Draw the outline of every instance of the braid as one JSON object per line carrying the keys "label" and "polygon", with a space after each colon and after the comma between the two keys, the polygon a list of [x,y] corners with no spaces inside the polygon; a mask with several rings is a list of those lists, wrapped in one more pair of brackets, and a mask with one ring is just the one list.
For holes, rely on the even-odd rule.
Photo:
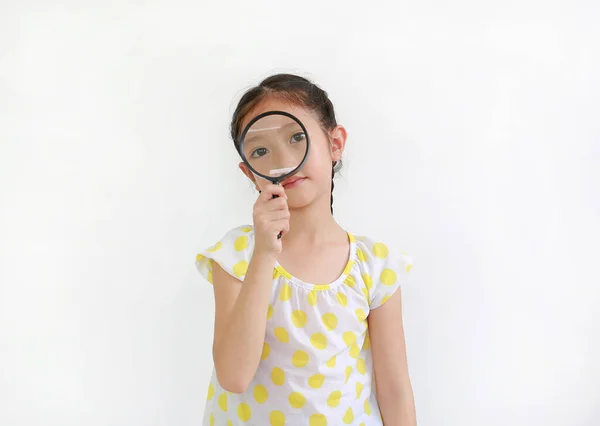
{"label": "braid", "polygon": [[331,192],[330,203],[331,213],[333,216],[333,197],[334,183],[334,179],[336,162],[333,162],[332,165],[332,171]]}

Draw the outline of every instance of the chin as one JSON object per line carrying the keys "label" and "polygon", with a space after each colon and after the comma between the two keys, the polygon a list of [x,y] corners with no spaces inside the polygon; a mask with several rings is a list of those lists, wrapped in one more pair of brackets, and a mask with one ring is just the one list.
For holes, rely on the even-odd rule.
{"label": "chin", "polygon": [[[288,205],[290,209],[302,209],[308,207],[319,199],[319,194],[315,191],[307,188],[302,191],[294,192],[290,191],[287,195],[288,195]],[[329,197],[329,194],[326,195]]]}

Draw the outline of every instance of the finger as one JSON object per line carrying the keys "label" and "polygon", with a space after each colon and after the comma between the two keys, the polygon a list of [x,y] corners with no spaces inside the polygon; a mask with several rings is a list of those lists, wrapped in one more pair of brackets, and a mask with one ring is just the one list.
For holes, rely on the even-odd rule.
{"label": "finger", "polygon": [[273,222],[273,231],[276,236],[280,232],[283,234],[287,233],[290,229],[289,220],[285,219],[284,219]]}
{"label": "finger", "polygon": [[287,210],[288,208],[288,204],[286,199],[281,197],[279,198],[272,199],[266,202],[266,210],[268,211]]}
{"label": "finger", "polygon": [[268,184],[263,189],[260,196],[264,196],[266,200],[267,199],[271,199],[276,195],[283,198],[287,198],[284,188],[280,185]]}
{"label": "finger", "polygon": [[275,222],[283,219],[288,220],[289,220],[290,216],[290,212],[287,210],[275,210],[277,211],[273,211],[266,213],[264,217],[266,221],[271,222]]}

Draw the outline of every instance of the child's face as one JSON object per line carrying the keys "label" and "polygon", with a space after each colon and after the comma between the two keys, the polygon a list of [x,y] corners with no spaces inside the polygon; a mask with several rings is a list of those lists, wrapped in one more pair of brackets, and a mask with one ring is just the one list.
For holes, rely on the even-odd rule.
{"label": "child's face", "polygon": [[[276,99],[265,99],[246,115],[242,123],[241,128],[245,127],[252,118],[266,111],[278,110],[290,113],[299,119],[307,129],[310,140],[310,151],[307,161],[301,170],[290,178],[282,182],[288,198],[288,205],[290,209],[301,209],[319,200],[329,206],[331,187],[332,162],[341,160],[346,138],[346,131],[342,126],[338,126],[328,133],[323,130],[315,114],[305,108],[291,105],[284,101]],[[240,168],[255,184],[259,191],[270,182],[253,174],[242,161]],[[292,179],[297,179],[294,183],[289,183]]]}

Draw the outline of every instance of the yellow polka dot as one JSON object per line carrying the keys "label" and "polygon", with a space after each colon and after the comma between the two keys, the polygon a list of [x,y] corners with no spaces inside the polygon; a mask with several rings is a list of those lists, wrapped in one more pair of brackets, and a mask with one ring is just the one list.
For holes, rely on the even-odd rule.
{"label": "yellow polka dot", "polygon": [[244,276],[246,274],[248,267],[248,262],[246,261],[241,261],[234,265],[233,270],[235,276],[240,277]]}
{"label": "yellow polka dot", "polygon": [[272,370],[271,375],[272,382],[277,386],[281,386],[284,384],[285,380],[285,375],[284,371],[280,368],[275,366]]}
{"label": "yellow polka dot", "polygon": [[224,411],[227,411],[228,409],[228,404],[227,395],[226,393],[222,393],[219,397],[218,400],[218,404],[220,408]]}
{"label": "yellow polka dot", "polygon": [[207,400],[211,400],[213,398],[215,391],[214,387],[213,386],[211,382],[209,385],[207,396]]}
{"label": "yellow polka dot", "polygon": [[275,268],[273,271],[273,279],[279,279],[277,278],[281,277],[281,274],[279,270]]}
{"label": "yellow polka dot", "polygon": [[368,289],[366,287],[362,289],[362,291],[364,295],[366,300],[370,300],[370,297]]}
{"label": "yellow polka dot", "polygon": [[336,296],[338,302],[344,307],[346,307],[348,303],[347,298],[347,297],[344,293],[340,292],[338,292]]}
{"label": "yellow polka dot", "polygon": [[268,393],[267,388],[263,385],[258,385],[256,386],[255,386],[253,394],[255,399],[258,404],[262,404],[266,402],[268,398]]}
{"label": "yellow polka dot", "polygon": [[350,346],[356,343],[357,338],[355,334],[353,332],[349,331],[348,331],[343,334],[343,339],[346,345],[349,346]]}
{"label": "yellow polka dot", "polygon": [[361,422],[359,426],[365,426],[365,423]]}
{"label": "yellow polka dot", "polygon": [[360,357],[357,361],[357,369],[359,373],[363,375],[366,374],[366,367],[365,360],[361,358]]}
{"label": "yellow polka dot", "polygon": [[201,254],[197,254],[196,258],[196,262],[200,262],[201,260],[205,259],[205,256]]}
{"label": "yellow polka dot", "polygon": [[349,424],[351,424],[354,420],[354,416],[352,408],[348,408],[343,418],[344,423]]}
{"label": "yellow polka dot", "polygon": [[303,328],[306,324],[307,320],[307,316],[305,312],[301,310],[296,310],[292,312],[291,317],[292,321],[296,327],[301,328]]}
{"label": "yellow polka dot", "polygon": [[387,257],[388,253],[388,249],[386,245],[382,243],[375,243],[373,247],[373,251],[375,256],[379,258],[384,259]]}
{"label": "yellow polka dot", "polygon": [[319,388],[323,385],[325,377],[321,374],[315,374],[308,379],[308,383],[311,388],[317,389]]}
{"label": "yellow polka dot", "polygon": [[279,340],[284,343],[288,343],[290,339],[289,340],[289,335],[286,329],[282,327],[279,327],[275,328],[274,333],[278,340]]}
{"label": "yellow polka dot", "polygon": [[222,242],[220,241],[206,251],[211,252],[215,252],[222,248]]}
{"label": "yellow polka dot", "polygon": [[370,290],[372,287],[372,279],[368,273],[361,274],[366,287],[366,288]]}
{"label": "yellow polka dot", "polygon": [[387,302],[391,297],[392,296],[388,295],[384,297],[383,298],[381,302],[381,304],[383,304]]}
{"label": "yellow polka dot", "polygon": [[355,313],[357,317],[360,322],[364,321],[367,317],[367,314],[360,308],[359,308],[355,310]]}
{"label": "yellow polka dot", "polygon": [[292,360],[293,365],[299,368],[303,367],[307,365],[309,360],[309,355],[305,351],[299,350],[294,353]]}
{"label": "yellow polka dot", "polygon": [[366,254],[365,253],[362,249],[358,248],[357,250],[357,254],[358,258],[361,262],[366,262],[367,258]]}
{"label": "yellow polka dot", "polygon": [[322,316],[322,320],[324,324],[329,331],[334,330],[337,326],[338,320],[335,314],[331,313],[327,313]]}
{"label": "yellow polka dot", "polygon": [[209,422],[210,426],[214,426],[215,422],[213,414],[211,413],[209,417]]}
{"label": "yellow polka dot", "polygon": [[364,386],[362,383],[358,382],[356,384],[356,399],[359,399],[364,388]]}
{"label": "yellow polka dot", "polygon": [[331,407],[333,408],[338,406],[341,400],[342,394],[339,390],[332,392],[329,396],[327,400],[327,404]]}
{"label": "yellow polka dot", "polygon": [[237,238],[234,243],[234,249],[239,252],[247,248],[248,246],[248,237],[244,235]]}
{"label": "yellow polka dot", "polygon": [[347,366],[345,370],[345,383],[347,383],[351,375],[353,370],[351,366]]}
{"label": "yellow polka dot", "polygon": [[316,349],[323,350],[327,347],[328,342],[326,337],[324,334],[320,333],[314,333],[311,337],[310,339],[311,343]]}
{"label": "yellow polka dot", "polygon": [[233,424],[231,420],[227,420],[227,426],[233,426]]}
{"label": "yellow polka dot", "polygon": [[288,283],[285,283],[282,287],[280,293],[280,300],[283,301],[287,301],[290,299],[291,295],[291,289]]}
{"label": "yellow polka dot", "polygon": [[325,415],[321,414],[312,414],[309,420],[309,426],[327,426],[327,419]]}
{"label": "yellow polka dot", "polygon": [[363,345],[363,349],[365,350],[369,350],[370,348],[370,340],[369,333],[367,333],[365,337],[365,339]]}
{"label": "yellow polka dot", "polygon": [[263,350],[261,355],[261,359],[265,361],[268,357],[270,353],[270,345],[269,347],[268,343],[264,342],[263,346]]}
{"label": "yellow polka dot", "polygon": [[292,392],[289,397],[289,402],[292,407],[298,409],[303,407],[306,403],[306,398],[301,393],[297,392]]}
{"label": "yellow polka dot", "polygon": [[326,362],[326,366],[332,368],[334,368],[336,365],[336,356],[334,355],[331,359]]}
{"label": "yellow polka dot", "polygon": [[355,280],[353,276],[348,276],[344,281],[344,283],[350,287],[354,287],[355,285]]}
{"label": "yellow polka dot", "polygon": [[252,230],[252,226],[245,226],[241,228],[241,231],[247,233],[251,231]]}
{"label": "yellow polka dot", "polygon": [[411,269],[413,265],[412,264],[408,264],[410,265],[407,265],[406,269],[406,273],[408,273]]}
{"label": "yellow polka dot", "polygon": [[385,285],[389,286],[393,285],[396,281],[396,278],[397,280],[396,273],[391,269],[387,268],[382,271],[380,278],[380,281]]}
{"label": "yellow polka dot", "polygon": [[273,309],[272,305],[269,304],[267,314],[267,320],[268,320],[272,317],[273,313]]}
{"label": "yellow polka dot", "polygon": [[242,422],[246,422],[250,420],[251,418],[251,411],[250,406],[246,403],[242,403],[238,405],[237,412],[239,418]]}
{"label": "yellow polka dot", "polygon": [[344,276],[345,275],[351,274],[350,273],[354,265],[354,262],[348,262],[343,272]]}
{"label": "yellow polka dot", "polygon": [[366,398],[364,405],[364,410],[366,414],[370,416],[371,414],[371,409],[368,398],[367,400]]}
{"label": "yellow polka dot", "polygon": [[270,418],[269,416],[271,426],[284,426],[286,421],[285,415],[280,411],[274,411],[270,413]]}
{"label": "yellow polka dot", "polygon": [[308,301],[311,306],[316,306],[317,302],[317,293],[315,290],[311,290],[308,294]]}
{"label": "yellow polka dot", "polygon": [[360,349],[357,344],[353,344],[351,347],[349,352],[351,357],[355,358],[356,359],[359,357],[360,353]]}

